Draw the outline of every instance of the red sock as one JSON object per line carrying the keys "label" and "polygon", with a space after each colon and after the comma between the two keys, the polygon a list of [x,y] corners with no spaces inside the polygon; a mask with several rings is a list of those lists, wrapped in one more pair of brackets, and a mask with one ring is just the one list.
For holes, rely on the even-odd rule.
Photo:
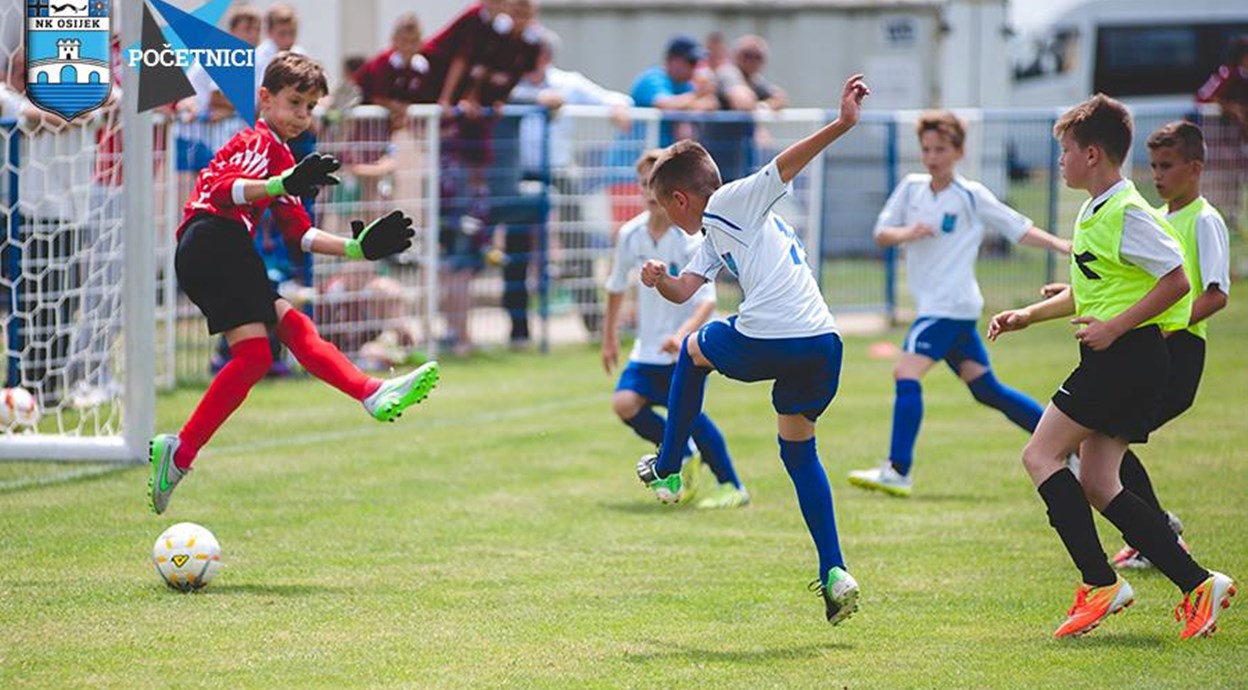
{"label": "red sock", "polygon": [[175,455],[174,462],[181,469],[189,468],[199,451],[247,396],[251,388],[266,375],[273,361],[267,337],[244,339],[231,346],[231,359],[218,373],[179,435],[181,443]]}
{"label": "red sock", "polygon": [[381,381],[363,373],[333,345],[320,337],[311,319],[297,309],[290,309],[280,321],[276,331],[280,341],[287,346],[302,366],[315,377],[329,384],[356,400],[362,400],[380,388]]}

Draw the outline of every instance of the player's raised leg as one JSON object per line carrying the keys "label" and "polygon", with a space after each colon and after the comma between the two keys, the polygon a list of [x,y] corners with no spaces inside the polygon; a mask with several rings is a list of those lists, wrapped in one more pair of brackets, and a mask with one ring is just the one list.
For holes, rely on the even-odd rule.
{"label": "player's raised leg", "polygon": [[439,378],[439,370],[436,362],[429,362],[408,374],[384,381],[366,375],[332,344],[320,337],[312,320],[285,300],[280,299],[274,304],[278,316],[277,335],[309,373],[363,404],[368,413],[380,421],[395,421],[405,409],[424,400],[436,385]]}
{"label": "player's raised leg", "polygon": [[689,441],[694,423],[701,413],[707,376],[713,370],[710,363],[702,354],[697,343],[697,334],[692,334],[684,341],[673,375],[668,402],[668,416],[659,453],[645,456],[638,462],[637,471],[639,479],[653,490],[660,501],[668,503],[678,502],[683,494],[680,475],[684,450]]}

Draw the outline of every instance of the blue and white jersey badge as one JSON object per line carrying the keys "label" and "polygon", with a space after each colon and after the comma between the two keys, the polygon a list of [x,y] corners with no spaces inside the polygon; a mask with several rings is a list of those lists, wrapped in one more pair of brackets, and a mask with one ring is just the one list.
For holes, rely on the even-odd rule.
{"label": "blue and white jersey badge", "polygon": [[106,102],[113,83],[110,55],[110,13],[112,0],[26,0],[27,13],[26,42],[27,97],[35,106],[69,120],[102,106]]}

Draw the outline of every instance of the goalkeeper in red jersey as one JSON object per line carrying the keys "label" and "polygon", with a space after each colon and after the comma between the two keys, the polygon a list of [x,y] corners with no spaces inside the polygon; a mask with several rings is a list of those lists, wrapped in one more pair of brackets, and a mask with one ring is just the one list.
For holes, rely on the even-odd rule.
{"label": "goalkeeper in red jersey", "polygon": [[304,251],[357,259],[376,260],[402,252],[412,245],[412,220],[397,210],[369,224],[353,220],[350,240],[314,228],[299,199],[340,181],[334,174],[341,165],[334,157],[313,153],[297,163],[286,143],[309,129],[315,103],[328,92],[323,67],[305,56],[282,52],[267,66],[259,94],[260,118],[254,126],[235,135],[200,174],[177,232],[176,271],[180,287],[206,316],[210,334],[224,333],[233,358],[218,373],[180,433],[157,435],[150,444],[149,500],[154,513],[164,513],[176,485],[185,477],[199,451],[268,371],[273,359],[266,336],[270,327],[307,371],[362,403],[366,411],[379,421],[393,421],[408,407],[425,399],[438,380],[437,362],[430,362],[407,375],[382,381],[365,375],[331,344],[320,337],[310,319],[274,292],[252,238],[255,222],[268,208],[285,237],[300,244]]}

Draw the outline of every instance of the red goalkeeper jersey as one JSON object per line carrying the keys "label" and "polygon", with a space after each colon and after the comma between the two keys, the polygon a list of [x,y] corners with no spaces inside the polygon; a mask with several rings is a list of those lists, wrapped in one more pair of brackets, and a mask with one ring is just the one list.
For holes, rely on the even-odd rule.
{"label": "red goalkeeper jersey", "polygon": [[266,209],[271,209],[278,227],[285,237],[297,244],[311,226],[311,222],[299,198],[289,195],[263,198],[257,201],[240,203],[234,198],[234,187],[237,180],[264,180],[288,170],[296,164],[290,148],[273,133],[262,119],[252,128],[246,129],[233,136],[227,144],[217,152],[208,167],[199,173],[194,190],[184,207],[184,218],[176,233],[179,238],[188,221],[198,214],[207,213],[243,224],[254,236],[254,226]]}

